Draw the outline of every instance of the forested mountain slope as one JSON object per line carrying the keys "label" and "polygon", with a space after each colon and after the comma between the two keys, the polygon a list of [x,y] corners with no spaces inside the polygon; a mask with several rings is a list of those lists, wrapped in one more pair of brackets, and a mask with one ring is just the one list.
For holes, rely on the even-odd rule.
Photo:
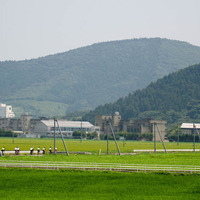
{"label": "forested mountain slope", "polygon": [[200,118],[200,64],[198,64],[181,70],[177,72],[172,73],[158,80],[154,83],[152,83],[146,88],[141,90],[137,90],[124,98],[120,98],[119,100],[114,103],[110,104],[106,104],[98,107],[84,116],[84,119],[91,121],[94,121],[95,115],[98,114],[112,114],[116,111],[119,111],[123,119],[136,118],[144,118],[148,117],[156,119],[162,119],[167,120],[169,124],[177,122],[199,122]]}
{"label": "forested mountain slope", "polygon": [[52,116],[65,115],[65,113],[81,110],[87,110],[92,109],[99,105],[109,102],[115,101],[120,98],[137,89],[141,89],[145,87],[150,83],[172,72],[196,63],[200,63],[200,48],[184,42],[157,38],[150,39],[137,39],[117,41],[100,43],[66,52],[48,56],[36,59],[20,61],[12,61],[0,62],[0,72],[1,76],[0,83],[0,102],[14,105],[12,106],[17,115],[27,112],[34,116]]}

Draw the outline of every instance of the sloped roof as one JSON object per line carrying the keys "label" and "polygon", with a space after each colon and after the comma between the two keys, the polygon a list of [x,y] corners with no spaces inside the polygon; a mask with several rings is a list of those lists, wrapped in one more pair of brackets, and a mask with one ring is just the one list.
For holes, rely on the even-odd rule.
{"label": "sloped roof", "polygon": [[[62,120],[58,120],[59,127],[80,127],[80,129],[82,125],[82,128],[86,128],[94,126],[94,125],[89,122],[85,121],[72,121]],[[54,127],[54,120],[42,120],[40,121],[46,125],[46,126],[50,127]],[[57,127],[57,123],[56,121],[56,125]]]}
{"label": "sloped roof", "polygon": [[198,123],[182,123],[181,128],[182,129],[191,129],[195,128],[200,129],[200,124]]}

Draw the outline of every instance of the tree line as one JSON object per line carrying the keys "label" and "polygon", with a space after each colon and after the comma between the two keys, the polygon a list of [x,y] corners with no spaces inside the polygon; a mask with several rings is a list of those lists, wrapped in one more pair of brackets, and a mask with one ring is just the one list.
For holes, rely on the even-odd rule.
{"label": "tree line", "polygon": [[94,110],[89,112],[83,116],[84,120],[94,122],[96,114],[105,115],[107,114],[110,115],[117,111],[121,114],[123,119],[129,119],[131,118],[136,119],[149,118],[161,120],[166,120],[168,127],[172,126],[174,124],[179,125],[183,122],[198,122],[200,119],[200,64],[197,64],[178,71],[170,74],[152,83],[144,89],[135,91],[124,98],[119,98],[116,102],[103,105],[99,106]]}

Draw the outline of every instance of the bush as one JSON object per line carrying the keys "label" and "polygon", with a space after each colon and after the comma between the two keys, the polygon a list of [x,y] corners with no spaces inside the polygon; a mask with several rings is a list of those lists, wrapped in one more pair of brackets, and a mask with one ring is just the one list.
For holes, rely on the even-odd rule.
{"label": "bush", "polygon": [[[137,133],[123,132],[125,133],[121,132],[119,132],[115,134],[117,140],[121,137],[125,137],[126,140],[141,140],[152,141],[153,137],[153,134],[151,133],[147,133],[143,134]],[[107,140],[107,134],[101,134],[100,137],[101,140]],[[113,136],[110,133],[109,136],[109,140],[114,140]]]}
{"label": "bush", "polygon": [[[194,138],[194,136],[191,134],[180,134],[179,137],[179,141],[182,142],[193,142]],[[178,140],[178,135],[176,134],[169,134],[167,137],[170,142],[177,142]],[[195,141],[199,141],[199,137],[200,136],[196,135],[195,136]]]}
{"label": "bush", "polygon": [[13,133],[15,138],[16,136],[17,138],[17,134],[12,132],[13,131],[10,131],[0,130],[0,137],[13,137]]}
{"label": "bush", "polygon": [[148,141],[152,141],[153,139],[153,134],[151,133],[145,133],[141,135],[142,139]]}
{"label": "bush", "polygon": [[87,139],[97,139],[98,135],[96,131],[95,132],[89,133],[87,133]]}
{"label": "bush", "polygon": [[[81,131],[74,131],[72,135],[74,139],[81,139]],[[83,130],[82,133],[82,138],[86,138],[86,134]]]}

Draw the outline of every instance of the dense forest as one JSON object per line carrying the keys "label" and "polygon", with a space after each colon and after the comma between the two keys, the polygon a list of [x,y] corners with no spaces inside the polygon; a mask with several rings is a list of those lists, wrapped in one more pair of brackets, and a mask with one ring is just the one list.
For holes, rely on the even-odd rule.
{"label": "dense forest", "polygon": [[[193,64],[200,63],[200,48],[187,43],[178,41],[158,38],[147,39],[135,39],[100,43],[57,54],[30,60],[0,62],[0,72],[1,76],[0,83],[0,95],[1,103],[11,104],[17,117],[25,112],[27,112],[33,116],[37,117],[42,116],[50,117],[55,116],[63,116],[67,113],[76,111],[93,109],[97,106],[103,104],[116,101],[118,98],[126,96],[130,92],[144,88],[153,81],[155,81],[163,76]],[[131,110],[124,105],[123,108],[117,110],[123,111],[125,117],[133,117],[146,110],[155,110],[156,105],[160,102],[153,105],[149,105],[149,99],[144,99],[145,106],[139,107],[132,106]],[[141,98],[138,93],[138,97],[137,102]],[[125,98],[128,100],[132,96]],[[118,104],[122,103],[120,99]],[[134,116],[131,115],[134,110]]]}
{"label": "dense forest", "polygon": [[169,126],[175,123],[179,124],[182,122],[200,122],[200,64],[188,67],[177,72],[172,73],[164,77],[149,85],[144,89],[135,91],[124,98],[120,98],[120,99],[113,103],[98,106],[95,110],[85,114],[83,118],[92,122],[94,122],[95,116],[96,114],[100,114],[104,115],[108,114],[112,114],[116,111],[119,111],[123,119],[136,118],[148,118],[167,120]]}

